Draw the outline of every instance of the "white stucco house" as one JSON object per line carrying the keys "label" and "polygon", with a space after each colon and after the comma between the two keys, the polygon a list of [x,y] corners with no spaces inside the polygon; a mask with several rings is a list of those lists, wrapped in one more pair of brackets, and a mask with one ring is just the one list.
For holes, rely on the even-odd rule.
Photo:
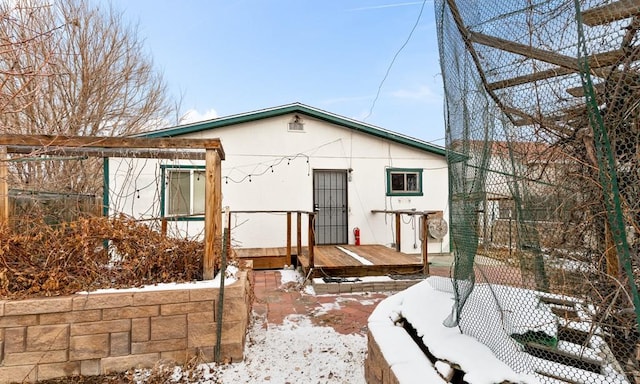
{"label": "white stucco house", "polygon": [[[393,215],[371,212],[396,210],[441,211],[448,222],[448,174],[444,148],[413,138],[299,103],[286,105],[157,130],[139,136],[148,137],[220,138],[226,155],[222,165],[222,183],[223,207],[230,207],[233,244],[239,248],[284,247],[286,240],[286,218],[283,211],[314,211],[318,214],[314,228],[316,244],[354,244],[353,229],[359,227],[361,244],[394,245],[396,226]],[[142,220],[168,219],[169,234],[181,236],[202,236],[203,229],[204,189],[204,163],[196,160],[137,159],[113,158],[107,163],[110,214],[123,213]],[[407,253],[419,253],[421,248],[419,217],[402,215],[400,251]],[[441,239],[428,238],[429,254],[448,253],[450,248],[448,235]],[[307,225],[303,225],[302,242],[306,246]]]}

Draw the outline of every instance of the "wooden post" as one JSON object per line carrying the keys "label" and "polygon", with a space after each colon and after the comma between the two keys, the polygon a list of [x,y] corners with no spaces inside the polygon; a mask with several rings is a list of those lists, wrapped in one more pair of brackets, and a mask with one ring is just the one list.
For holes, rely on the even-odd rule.
{"label": "wooden post", "polygon": [[292,233],[292,227],[291,229],[292,220],[291,213],[290,211],[286,213],[287,227],[286,234],[287,232],[286,249],[286,256],[288,261],[286,262],[291,262],[291,245],[292,241],[291,237]]}
{"label": "wooden post", "polygon": [[395,212],[396,240],[396,251],[399,252],[401,251],[401,214],[397,212],[396,214]]}
{"label": "wooden post", "polygon": [[168,225],[166,217],[163,217],[161,220],[161,235],[164,237],[168,236],[167,235],[167,229]]}
{"label": "wooden post", "polygon": [[297,258],[298,256],[299,258],[302,253],[302,242],[301,235],[302,231],[301,229],[302,225],[301,222],[302,218],[302,214],[301,212],[297,212]]}
{"label": "wooden post", "polygon": [[314,268],[314,256],[315,236],[314,227],[315,217],[315,213],[308,213],[308,244],[309,264],[309,268]]}
{"label": "wooden post", "polygon": [[203,280],[210,280],[214,278],[215,274],[215,261],[221,256],[222,224],[222,220],[221,203],[222,199],[221,186],[221,159],[217,151],[213,149],[207,149],[205,159],[205,236],[204,243],[205,247],[203,265]]}
{"label": "wooden post", "polygon": [[421,227],[422,247],[421,251],[422,255],[423,268],[423,272],[425,275],[429,275],[428,248],[428,237],[429,233],[428,228],[428,215],[421,215]]}
{"label": "wooden post", "polygon": [[8,181],[7,156],[7,150],[6,146],[0,146],[0,225],[8,225],[9,221],[9,204]]}

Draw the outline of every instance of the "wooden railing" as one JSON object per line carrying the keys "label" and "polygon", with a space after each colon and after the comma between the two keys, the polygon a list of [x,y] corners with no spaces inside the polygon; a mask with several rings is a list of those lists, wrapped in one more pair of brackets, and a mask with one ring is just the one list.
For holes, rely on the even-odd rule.
{"label": "wooden railing", "polygon": [[296,216],[296,248],[298,256],[302,254],[302,215],[307,214],[308,236],[308,250],[309,264],[312,269],[314,265],[315,230],[314,227],[316,212],[293,210],[294,211],[274,210],[233,210],[229,213],[234,214],[238,213],[243,214],[286,214],[286,254],[287,260],[291,260],[292,248],[292,217],[295,212]]}
{"label": "wooden railing", "polygon": [[401,222],[402,224],[401,215],[414,216],[420,216],[420,231],[421,229],[420,237],[422,240],[421,249],[421,253],[423,265],[423,270],[425,274],[429,274],[428,251],[428,237],[429,233],[428,228],[428,219],[431,217],[442,217],[443,211],[426,211],[404,210],[372,210],[371,213],[376,213],[393,214],[395,217],[395,245],[397,253],[401,251]]}

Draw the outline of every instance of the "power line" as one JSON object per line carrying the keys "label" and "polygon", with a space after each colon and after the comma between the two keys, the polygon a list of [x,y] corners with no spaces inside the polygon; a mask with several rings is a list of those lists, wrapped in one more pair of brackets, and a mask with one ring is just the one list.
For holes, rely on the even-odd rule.
{"label": "power line", "polygon": [[417,19],[405,41],[395,54],[387,69],[385,74],[378,87],[376,95],[373,101],[370,109],[367,115],[362,120],[365,121],[370,117],[376,104],[381,92],[382,87],[384,83],[388,77],[393,66],[397,58],[403,49],[406,47],[418,25],[424,10],[425,5],[428,0],[423,0]]}

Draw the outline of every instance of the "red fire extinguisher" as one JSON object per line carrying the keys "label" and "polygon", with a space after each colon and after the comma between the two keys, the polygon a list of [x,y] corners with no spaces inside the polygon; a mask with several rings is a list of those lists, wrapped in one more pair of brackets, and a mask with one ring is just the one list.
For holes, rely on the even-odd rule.
{"label": "red fire extinguisher", "polygon": [[360,245],[360,229],[357,227],[356,226],[353,230],[354,235],[355,239],[355,245],[358,246]]}

